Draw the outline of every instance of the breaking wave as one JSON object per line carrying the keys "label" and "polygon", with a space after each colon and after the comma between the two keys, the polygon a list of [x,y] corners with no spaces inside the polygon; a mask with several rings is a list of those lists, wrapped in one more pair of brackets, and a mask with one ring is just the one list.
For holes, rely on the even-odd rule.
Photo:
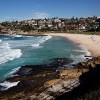
{"label": "breaking wave", "polygon": [[52,36],[44,36],[40,37],[36,37],[38,38],[34,41],[37,43],[32,44],[32,47],[36,48],[40,48],[41,46],[40,45],[46,41],[52,38]]}
{"label": "breaking wave", "polygon": [[83,55],[76,55],[70,54],[70,58],[74,61],[73,64],[74,64],[85,61],[86,59],[83,53]]}
{"label": "breaking wave", "polygon": [[32,47],[36,48],[40,48],[41,47],[40,44],[32,44]]}
{"label": "breaking wave", "polygon": [[19,75],[15,74],[21,67],[18,67],[13,69],[4,76],[6,77],[10,77],[17,76]]}
{"label": "breaking wave", "polygon": [[2,64],[14,59],[19,58],[22,54],[20,49],[11,49],[11,48],[9,43],[1,43],[0,41],[0,64]]}
{"label": "breaking wave", "polygon": [[[91,53],[87,50],[88,49],[83,46],[81,45],[78,46],[82,49],[80,50],[71,50],[75,52],[79,52],[84,53],[79,55],[74,55],[70,54],[70,59],[71,57],[74,61],[74,63],[77,63],[82,62],[88,60],[85,58],[91,59],[91,55]],[[90,56],[90,57],[84,57],[86,56]]]}
{"label": "breaking wave", "polygon": [[81,48],[83,52],[85,52],[87,56],[91,56],[91,54],[86,47],[85,47],[81,45],[79,47]]}
{"label": "breaking wave", "polygon": [[1,38],[0,41],[1,42],[2,42]]}
{"label": "breaking wave", "polygon": [[14,37],[22,37],[22,35],[14,35]]}
{"label": "breaking wave", "polygon": [[10,82],[6,81],[2,83],[0,83],[1,88],[2,86],[1,90],[6,90],[12,87],[17,85],[20,81],[16,82]]}

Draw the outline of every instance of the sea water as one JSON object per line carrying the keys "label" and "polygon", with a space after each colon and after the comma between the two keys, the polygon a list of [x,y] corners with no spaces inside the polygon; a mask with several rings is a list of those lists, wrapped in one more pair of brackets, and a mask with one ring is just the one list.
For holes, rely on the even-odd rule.
{"label": "sea water", "polygon": [[14,35],[0,35],[0,80],[2,80],[8,77],[13,75],[21,66],[28,65],[33,65],[40,64],[49,63],[49,59],[58,58],[69,58],[73,59],[74,62],[72,63],[77,63],[81,61],[85,61],[85,57],[83,56],[89,51],[85,50],[87,49],[79,46],[81,45],[72,42],[65,38],[61,37],[53,36],[55,37],[49,36],[32,36]]}

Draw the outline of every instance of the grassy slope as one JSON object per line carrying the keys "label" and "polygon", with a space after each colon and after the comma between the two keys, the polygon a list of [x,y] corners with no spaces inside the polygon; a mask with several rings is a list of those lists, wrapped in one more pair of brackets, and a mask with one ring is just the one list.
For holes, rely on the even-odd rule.
{"label": "grassy slope", "polygon": [[93,32],[81,31],[75,30],[71,30],[67,33],[76,33],[83,34],[87,34],[94,35],[92,34],[100,35],[100,32]]}

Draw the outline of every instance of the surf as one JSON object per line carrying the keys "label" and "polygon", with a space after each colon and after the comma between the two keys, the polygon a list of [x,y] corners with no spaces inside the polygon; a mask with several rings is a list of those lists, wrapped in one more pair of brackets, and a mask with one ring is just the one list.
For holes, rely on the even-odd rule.
{"label": "surf", "polygon": [[7,43],[1,43],[0,41],[0,64],[6,63],[7,62],[11,60],[13,60],[17,58],[21,57],[22,53],[20,49],[11,49],[10,44],[6,42]]}

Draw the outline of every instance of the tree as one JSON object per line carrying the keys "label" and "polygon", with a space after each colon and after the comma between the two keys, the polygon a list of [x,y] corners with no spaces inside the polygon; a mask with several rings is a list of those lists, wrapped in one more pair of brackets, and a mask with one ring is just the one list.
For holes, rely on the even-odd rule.
{"label": "tree", "polygon": [[75,20],[74,15],[71,19],[71,20]]}
{"label": "tree", "polygon": [[22,25],[20,29],[24,31],[25,32],[26,31],[30,31],[35,29],[31,26],[33,25],[23,25],[23,27]]}

